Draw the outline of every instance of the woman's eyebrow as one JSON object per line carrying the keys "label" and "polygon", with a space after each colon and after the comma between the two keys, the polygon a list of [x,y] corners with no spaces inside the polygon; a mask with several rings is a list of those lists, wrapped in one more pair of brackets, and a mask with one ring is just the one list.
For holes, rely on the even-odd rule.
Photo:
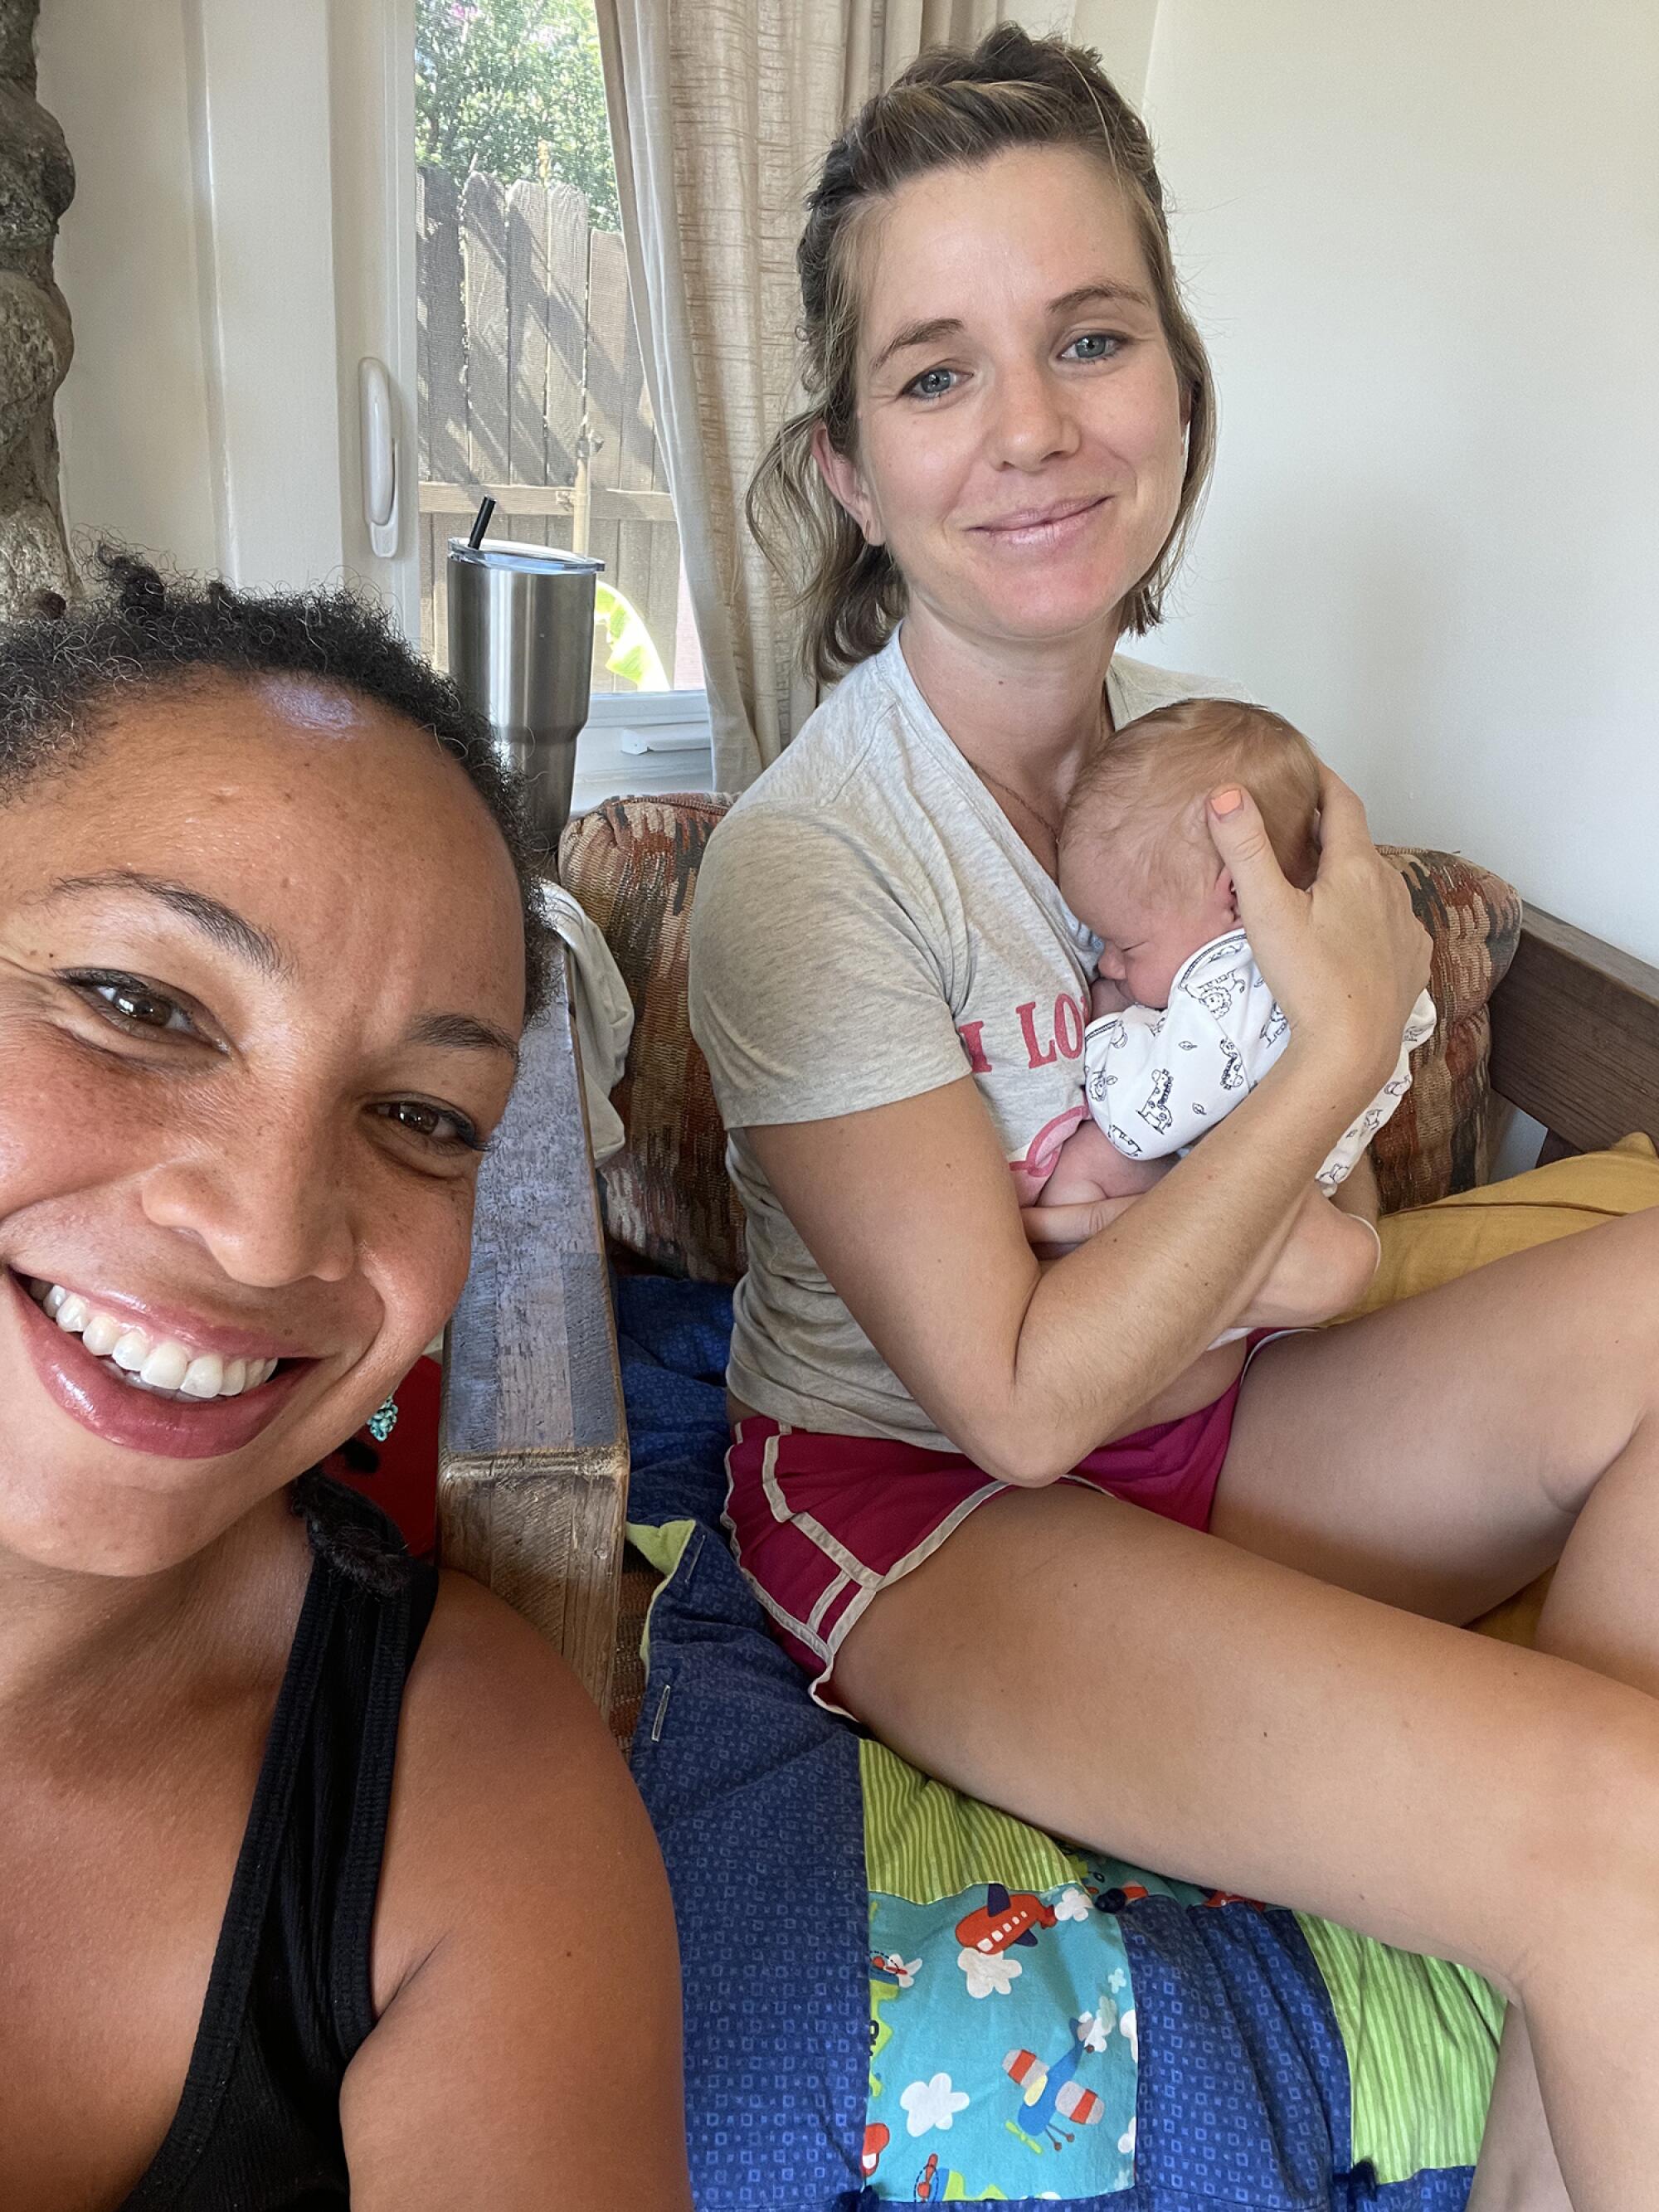
{"label": "woman's eyebrow", "polygon": [[454,1012],[425,1015],[416,1022],[408,1033],[408,1042],[416,1045],[485,1050],[505,1054],[517,1068],[520,1055],[518,1044],[507,1033],[473,1016]]}
{"label": "woman's eyebrow", "polygon": [[963,326],[958,318],[939,318],[902,326],[872,362],[870,374],[876,374],[893,356],[905,349],[936,343],[947,337],[960,334]]}
{"label": "woman's eyebrow", "polygon": [[[218,899],[188,886],[118,867],[93,874],[58,879],[33,904],[61,896],[114,890],[134,892],[153,898],[194,924],[208,939],[276,979],[292,975],[292,965],[275,939]],[[502,1052],[517,1066],[520,1048],[511,1035],[467,1013],[445,1012],[422,1017],[409,1031],[410,1043]]]}
{"label": "woman's eyebrow", "polygon": [[1133,286],[1104,279],[1081,286],[1049,302],[1049,313],[1059,318],[1079,307],[1097,302],[1136,306],[1151,311],[1154,304],[1145,292]]}
{"label": "woman's eyebrow", "polygon": [[84,893],[115,890],[134,892],[155,900],[192,923],[209,940],[274,979],[291,975],[291,963],[274,939],[219,900],[191,887],[126,868],[115,868],[96,873],[57,879],[35,902]]}

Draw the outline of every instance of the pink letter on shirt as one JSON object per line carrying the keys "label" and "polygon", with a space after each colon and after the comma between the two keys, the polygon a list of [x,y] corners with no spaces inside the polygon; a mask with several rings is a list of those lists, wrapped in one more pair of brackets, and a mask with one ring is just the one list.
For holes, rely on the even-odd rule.
{"label": "pink letter on shirt", "polygon": [[1022,1003],[1017,1009],[1028,1052],[1028,1066],[1033,1069],[1053,1063],[1059,1055],[1052,1041],[1045,1050],[1040,1048],[1034,1025],[1035,1001]]}
{"label": "pink letter on shirt", "polygon": [[1060,1053],[1069,1060],[1079,1058],[1083,1047],[1084,1030],[1087,1018],[1086,1002],[1081,1002],[1063,993],[1056,1000],[1054,1009],[1055,1036]]}

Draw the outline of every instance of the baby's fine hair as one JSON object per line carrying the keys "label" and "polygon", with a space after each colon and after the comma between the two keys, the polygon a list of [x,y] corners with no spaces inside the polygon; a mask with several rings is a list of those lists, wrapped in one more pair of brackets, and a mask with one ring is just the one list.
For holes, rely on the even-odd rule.
{"label": "baby's fine hair", "polygon": [[1206,802],[1209,792],[1232,783],[1248,789],[1260,810],[1279,863],[1289,881],[1304,889],[1318,870],[1319,763],[1306,738],[1284,717],[1267,708],[1224,699],[1193,698],[1148,712],[1103,740],[1078,780],[1064,817],[1060,843],[1063,870],[1076,868],[1109,844],[1119,862],[1131,854],[1141,863],[1149,886],[1160,895],[1201,890],[1213,877],[1218,857],[1208,831]]}

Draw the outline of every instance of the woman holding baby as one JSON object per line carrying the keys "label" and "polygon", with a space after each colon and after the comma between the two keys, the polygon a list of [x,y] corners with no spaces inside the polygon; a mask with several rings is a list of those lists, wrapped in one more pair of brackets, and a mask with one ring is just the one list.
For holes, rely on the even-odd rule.
{"label": "woman holding baby", "polygon": [[[1060,866],[1073,788],[1104,738],[1204,687],[1118,655],[1119,640],[1153,623],[1210,463],[1214,404],[1203,349],[1179,299],[1146,137],[1088,55],[1004,28],[972,55],[933,52],[869,106],[829,155],[800,246],[810,408],[785,428],[757,484],[759,518],[790,521],[805,548],[812,663],[840,685],[710,845],[696,907],[691,1009],[727,1126],[750,1239],[732,1346],[732,1519],[744,1566],[817,1693],[946,1780],[1088,1844],[1194,1879],[1279,1900],[1479,1968],[1513,1999],[1474,2204],[1618,2212],[1654,2201],[1659,2127],[1648,2019],[1659,1942],[1659,1216],[1632,1217],[1336,1330],[1297,1334],[1348,1309],[1370,1276],[1375,1189],[1364,1161],[1327,1196],[1316,1178],[1395,1074],[1428,949],[1352,792],[1322,777],[1316,862],[1292,871],[1243,769],[1121,811],[1088,871]],[[1079,1124],[1091,981],[1171,987],[1194,947],[1236,929],[1289,1028],[1272,1065],[1188,1155],[1084,1204],[1024,1224]],[[1535,1654],[1455,1629],[1560,1558]],[[1072,1670],[1091,1649],[1129,1692],[1100,1705],[1098,1748],[1079,1753],[1075,1713],[1032,1692]],[[1154,860],[1181,843],[1182,889]]]}

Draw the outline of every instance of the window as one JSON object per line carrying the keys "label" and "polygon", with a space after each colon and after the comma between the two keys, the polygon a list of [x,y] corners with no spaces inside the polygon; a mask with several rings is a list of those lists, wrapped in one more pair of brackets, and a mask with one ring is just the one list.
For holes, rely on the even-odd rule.
{"label": "window", "polygon": [[416,57],[417,364],[422,644],[440,667],[447,665],[445,554],[486,494],[498,502],[491,534],[592,554],[604,561],[592,674],[592,716],[578,747],[576,807],[619,789],[706,787],[710,780],[707,699],[664,460],[657,443],[630,304],[592,0],[417,0]]}

